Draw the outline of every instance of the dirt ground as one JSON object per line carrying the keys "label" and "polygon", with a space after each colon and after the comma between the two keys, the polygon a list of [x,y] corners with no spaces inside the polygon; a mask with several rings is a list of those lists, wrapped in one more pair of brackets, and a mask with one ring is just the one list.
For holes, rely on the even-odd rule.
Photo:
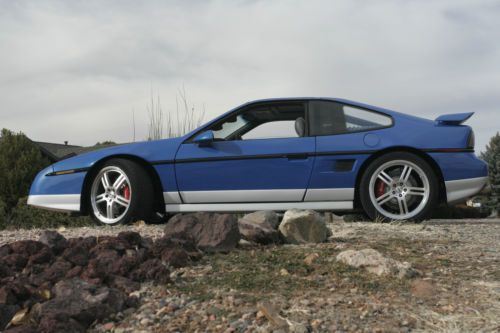
{"label": "dirt ground", "polygon": [[[113,325],[113,331],[196,332],[449,332],[500,332],[500,220],[451,221],[435,220],[420,224],[345,223],[338,221],[330,225],[334,234],[326,244],[300,246],[287,245],[241,249],[227,254],[207,255],[197,265],[173,272],[175,283],[167,286],[145,286],[142,291],[144,305],[135,312],[118,319]],[[381,252],[384,256],[409,263],[419,272],[419,276],[411,279],[398,279],[394,277],[379,277],[337,262],[335,256],[342,250],[372,248]],[[303,261],[308,256],[316,258],[312,263]]]}

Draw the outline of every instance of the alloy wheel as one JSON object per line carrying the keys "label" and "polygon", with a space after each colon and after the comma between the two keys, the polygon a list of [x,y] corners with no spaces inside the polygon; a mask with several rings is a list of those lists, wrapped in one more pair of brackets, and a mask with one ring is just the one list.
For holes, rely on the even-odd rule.
{"label": "alloy wheel", "polygon": [[129,179],[123,170],[115,166],[109,166],[102,169],[95,178],[91,190],[91,203],[94,214],[97,219],[103,223],[108,224],[113,224],[119,222],[125,215],[129,209],[132,196],[132,188]]}
{"label": "alloy wheel", "polygon": [[394,161],[390,161],[380,166],[372,175],[369,186],[370,198],[378,213],[390,219],[397,220],[401,220],[410,219],[416,216],[425,208],[430,196],[430,188],[429,179],[423,170],[417,165],[409,161],[403,160],[398,160]]}

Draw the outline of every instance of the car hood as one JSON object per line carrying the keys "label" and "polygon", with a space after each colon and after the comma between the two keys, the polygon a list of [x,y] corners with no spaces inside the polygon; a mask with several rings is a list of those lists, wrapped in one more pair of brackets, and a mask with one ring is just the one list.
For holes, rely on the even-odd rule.
{"label": "car hood", "polygon": [[184,138],[170,138],[172,139],[167,139],[124,144],[108,147],[85,153],[60,161],[52,165],[55,172],[67,170],[89,168],[102,159],[114,156],[121,157],[130,156],[140,158],[148,162],[165,161],[173,160],[179,146],[182,142]]}

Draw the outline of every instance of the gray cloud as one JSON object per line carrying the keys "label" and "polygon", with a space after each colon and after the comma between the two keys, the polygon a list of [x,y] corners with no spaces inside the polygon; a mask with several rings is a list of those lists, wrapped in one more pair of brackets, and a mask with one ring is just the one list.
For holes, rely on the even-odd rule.
{"label": "gray cloud", "polygon": [[446,113],[477,111],[469,123],[476,129],[479,150],[500,127],[500,86],[499,1],[472,2],[459,0],[423,1],[269,1],[15,1],[0,0],[0,126],[23,131],[34,139],[60,142],[67,140],[76,144],[90,144],[104,140],[129,141],[132,137],[132,110],[135,109],[138,137],[145,138],[147,118],[145,108],[151,89],[160,95],[165,110],[174,110],[176,90],[184,84],[191,100],[198,108],[205,104],[208,119],[246,101],[258,98],[285,96],[333,96],[353,99],[430,118]]}

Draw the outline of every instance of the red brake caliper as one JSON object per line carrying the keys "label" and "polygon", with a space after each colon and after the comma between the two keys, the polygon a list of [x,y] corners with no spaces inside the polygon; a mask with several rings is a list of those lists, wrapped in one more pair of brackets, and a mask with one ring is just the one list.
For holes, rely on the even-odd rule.
{"label": "red brake caliper", "polygon": [[383,196],[381,195],[385,194],[385,183],[383,181],[379,180],[376,182],[375,189],[375,193],[377,198]]}
{"label": "red brake caliper", "polygon": [[130,198],[130,189],[128,185],[125,185],[123,188],[123,195],[125,199],[129,200]]}

